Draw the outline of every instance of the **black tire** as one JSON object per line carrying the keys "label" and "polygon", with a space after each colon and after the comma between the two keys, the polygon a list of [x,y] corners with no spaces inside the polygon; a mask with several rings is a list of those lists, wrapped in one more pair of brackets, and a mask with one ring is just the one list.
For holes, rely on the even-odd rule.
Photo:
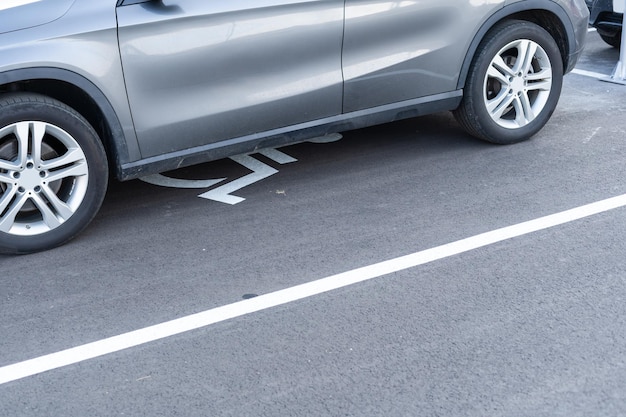
{"label": "black tire", "polygon": [[14,93],[0,97],[0,252],[18,254],[46,250],[62,244],[74,237],[88,225],[99,209],[105,196],[108,179],[108,165],[104,148],[96,132],[80,114],[59,101],[38,94]]}
{"label": "black tire", "polygon": [[[511,20],[496,25],[484,38],[477,50],[469,70],[461,104],[454,114],[459,123],[473,136],[492,143],[503,144],[511,144],[526,140],[539,131],[548,121],[557,105],[561,92],[563,76],[563,63],[559,48],[550,34],[538,25],[527,21]],[[516,65],[519,56],[525,48],[532,51],[532,59],[528,59]],[[507,68],[501,68],[503,63]]]}
{"label": "black tire", "polygon": [[606,34],[603,34],[599,32],[598,33],[603,41],[609,45],[615,48],[620,48],[621,44],[621,31],[620,31],[615,34],[610,35]]}

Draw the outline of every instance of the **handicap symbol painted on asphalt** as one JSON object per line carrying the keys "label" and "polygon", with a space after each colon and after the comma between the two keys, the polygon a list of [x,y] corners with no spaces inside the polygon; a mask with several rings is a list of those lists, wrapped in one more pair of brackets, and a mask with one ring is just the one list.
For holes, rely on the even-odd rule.
{"label": "handicap symbol painted on asphalt", "polygon": [[[245,200],[244,198],[232,195],[236,191],[267,178],[277,173],[278,170],[256,159],[250,154],[244,154],[231,157],[229,158],[252,171],[251,173],[203,193],[197,196],[201,198],[232,205],[237,204]],[[192,189],[210,188],[222,182],[226,181],[227,178],[210,179],[202,180],[190,180],[173,178],[160,174],[156,174],[140,178],[143,181],[154,185],[173,188]],[[297,162],[297,160],[281,151],[272,148],[268,148],[254,152],[264,156],[282,165],[290,163]],[[333,134],[309,140],[309,142],[318,143],[328,143],[340,140],[343,137],[339,134]]]}

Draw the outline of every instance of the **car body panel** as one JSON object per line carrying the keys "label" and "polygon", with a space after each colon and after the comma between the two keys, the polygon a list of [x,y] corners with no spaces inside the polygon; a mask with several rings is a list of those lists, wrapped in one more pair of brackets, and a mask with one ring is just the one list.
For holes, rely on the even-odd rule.
{"label": "car body panel", "polygon": [[343,26],[343,0],[257,0],[253,2],[242,0],[218,1],[177,0],[173,6],[156,3],[146,3],[118,8],[120,48],[129,97],[142,154],[147,157],[323,118],[341,113],[342,93],[341,53]]}
{"label": "car body panel", "polygon": [[346,0],[346,19],[343,58],[345,82],[344,112],[348,112],[439,93],[456,89],[462,63],[471,40],[467,35],[476,33],[486,17],[504,4],[504,0],[465,2],[454,0],[389,1],[377,0]]}
{"label": "car body panel", "polygon": [[46,24],[59,18],[65,14],[76,0],[5,0],[0,2],[0,11],[2,14],[2,23],[0,26],[0,33],[9,32]]}

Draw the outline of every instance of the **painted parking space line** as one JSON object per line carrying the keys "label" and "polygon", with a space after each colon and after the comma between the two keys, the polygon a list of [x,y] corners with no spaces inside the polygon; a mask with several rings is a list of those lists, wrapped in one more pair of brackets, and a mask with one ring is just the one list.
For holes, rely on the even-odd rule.
{"label": "painted parking space line", "polygon": [[134,347],[228,320],[275,307],[397,272],[405,270],[517,237],[553,227],[626,206],[626,194],[488,232],[396,258],[263,295],[208,310],[162,323],[43,356],[5,366],[0,367],[0,385],[52,370]]}
{"label": "painted parking space line", "polygon": [[583,70],[579,69],[575,69],[571,71],[574,74],[590,77],[602,80],[609,78],[610,78],[610,75],[608,75],[591,71]]}

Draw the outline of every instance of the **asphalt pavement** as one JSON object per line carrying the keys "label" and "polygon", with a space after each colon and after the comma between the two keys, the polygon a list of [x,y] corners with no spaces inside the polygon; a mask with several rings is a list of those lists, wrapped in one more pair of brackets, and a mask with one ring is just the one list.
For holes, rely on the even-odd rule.
{"label": "asphalt pavement", "polygon": [[[608,208],[576,220],[568,210],[626,195],[626,86],[600,81],[597,77],[611,74],[619,55],[593,32],[576,72],[566,76],[561,101],[549,124],[530,141],[511,146],[489,145],[466,135],[447,112],[347,133],[331,143],[303,143],[234,160],[228,159],[178,170],[150,179],[111,184],[104,206],[92,225],[73,242],[51,251],[18,257],[0,256],[0,375],[12,365],[33,374],[0,384],[0,416],[14,416],[618,416],[626,413],[626,207]],[[83,358],[80,350],[68,352],[69,364],[43,369],[57,357],[44,356],[93,342],[92,348],[106,350],[104,340],[118,336],[115,342],[136,344]],[[448,244],[465,240],[482,242],[485,233],[521,224],[522,233],[453,254]],[[378,267],[427,255],[431,249],[445,256],[379,273]],[[531,231],[528,224],[556,213],[568,220]],[[251,305],[257,299],[258,311],[228,315],[220,307]],[[352,285],[318,289],[344,278],[343,272],[357,277]],[[138,342],[136,331],[150,327],[154,341]],[[190,325],[196,314],[217,318],[210,324]],[[180,318],[171,337],[162,324]],[[293,302],[280,297],[295,294]]]}

